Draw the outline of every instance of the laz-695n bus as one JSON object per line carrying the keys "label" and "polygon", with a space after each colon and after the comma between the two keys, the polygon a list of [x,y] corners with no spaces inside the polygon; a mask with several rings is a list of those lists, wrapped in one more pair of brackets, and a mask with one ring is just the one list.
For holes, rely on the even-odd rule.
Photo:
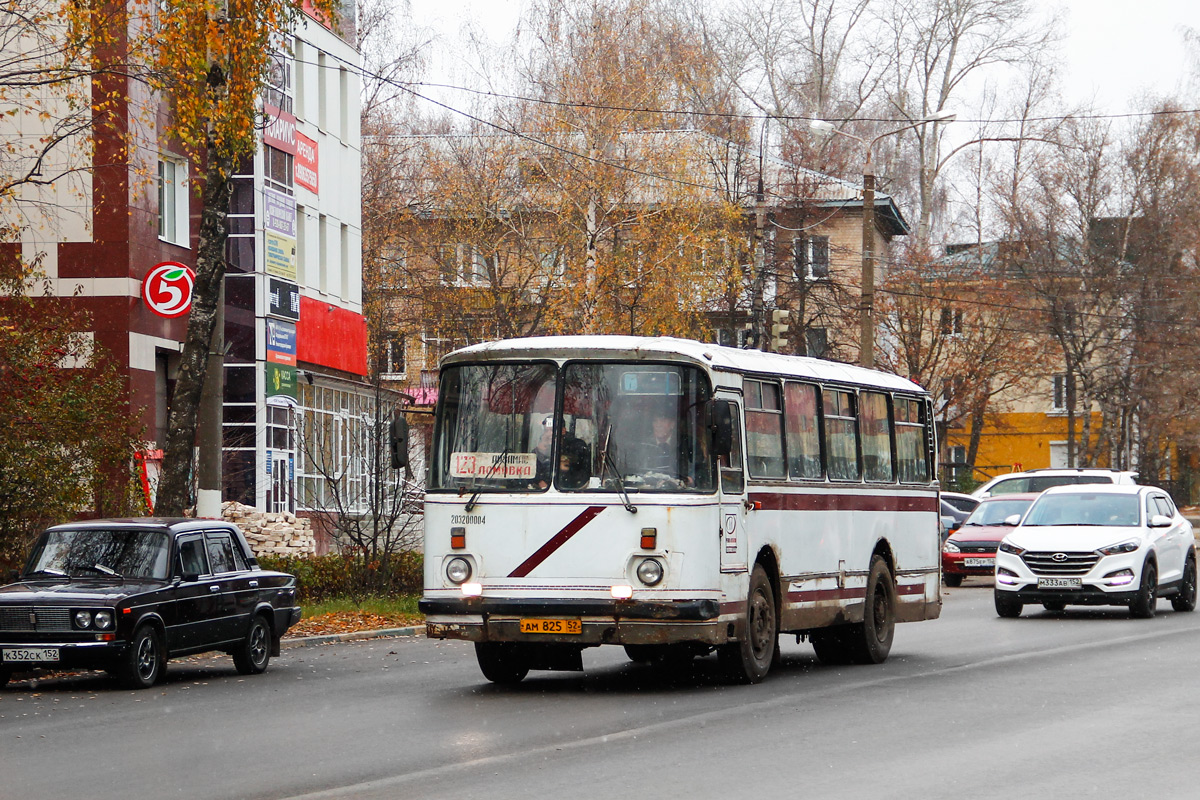
{"label": "laz-695n bus", "polygon": [[672,338],[573,336],[508,340],[466,347],[443,359],[425,498],[424,593],[420,602],[430,637],[472,640],[484,677],[499,684],[521,681],[530,670],[582,669],[582,650],[602,644],[622,645],[631,659],[673,667],[715,651],[722,669],[734,682],[760,682],[778,660],[781,632],[811,642],[822,663],[880,663],[889,655],[895,623],[936,618],[940,614],[938,490],[934,470],[936,448],[929,397],[918,385],[892,375],[845,364],[744,350]]}

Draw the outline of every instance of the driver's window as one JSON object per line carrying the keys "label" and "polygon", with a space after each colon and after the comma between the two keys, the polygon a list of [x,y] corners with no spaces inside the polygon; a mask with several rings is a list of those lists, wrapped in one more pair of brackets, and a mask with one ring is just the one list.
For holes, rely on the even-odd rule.
{"label": "driver's window", "polygon": [[730,452],[726,455],[722,455],[718,461],[721,479],[722,492],[727,493],[740,494],[744,489],[744,482],[741,425],[741,415],[738,408],[735,404],[731,404],[733,422]]}
{"label": "driver's window", "polygon": [[181,575],[204,575],[209,574],[203,535],[198,534],[192,536],[182,537],[179,541],[179,560]]}

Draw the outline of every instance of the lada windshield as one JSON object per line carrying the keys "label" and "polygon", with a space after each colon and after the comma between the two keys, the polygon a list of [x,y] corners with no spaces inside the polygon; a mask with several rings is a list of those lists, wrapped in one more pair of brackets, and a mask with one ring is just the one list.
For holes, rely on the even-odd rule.
{"label": "lada windshield", "polygon": [[469,492],[613,491],[714,492],[713,461],[708,455],[709,383],[701,370],[680,365],[582,362],[568,363],[560,372],[554,363],[504,363],[452,366],[443,371],[439,392],[440,404],[434,436],[430,489]]}
{"label": "lada windshield", "polygon": [[46,532],[33,552],[26,574],[33,577],[40,575],[60,575],[73,577],[96,576],[167,579],[169,543],[167,536],[159,531],[126,530],[120,529],[83,529]]}
{"label": "lada windshield", "polygon": [[1118,526],[1131,527],[1139,525],[1139,513],[1140,507],[1137,494],[1122,494],[1080,493],[1044,495],[1038,499],[1023,522],[1023,526]]}

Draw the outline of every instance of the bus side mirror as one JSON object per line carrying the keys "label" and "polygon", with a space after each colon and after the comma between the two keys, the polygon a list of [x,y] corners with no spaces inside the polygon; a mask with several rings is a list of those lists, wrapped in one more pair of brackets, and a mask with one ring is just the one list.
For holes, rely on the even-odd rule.
{"label": "bus side mirror", "polygon": [[388,441],[390,457],[390,464],[393,469],[409,468],[409,426],[406,418],[403,413],[395,411],[389,425]]}
{"label": "bus side mirror", "polygon": [[728,401],[715,401],[713,411],[713,454],[719,457],[727,456],[731,453],[733,438],[733,405]]}

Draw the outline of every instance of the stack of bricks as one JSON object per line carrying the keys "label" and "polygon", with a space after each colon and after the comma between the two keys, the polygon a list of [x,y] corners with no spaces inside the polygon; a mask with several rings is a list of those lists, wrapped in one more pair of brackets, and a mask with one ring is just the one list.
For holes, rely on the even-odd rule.
{"label": "stack of bricks", "polygon": [[222,515],[225,520],[239,526],[255,555],[307,556],[316,554],[316,542],[309,519],[299,518],[288,512],[262,512],[250,506],[234,502],[225,502],[222,506]]}

